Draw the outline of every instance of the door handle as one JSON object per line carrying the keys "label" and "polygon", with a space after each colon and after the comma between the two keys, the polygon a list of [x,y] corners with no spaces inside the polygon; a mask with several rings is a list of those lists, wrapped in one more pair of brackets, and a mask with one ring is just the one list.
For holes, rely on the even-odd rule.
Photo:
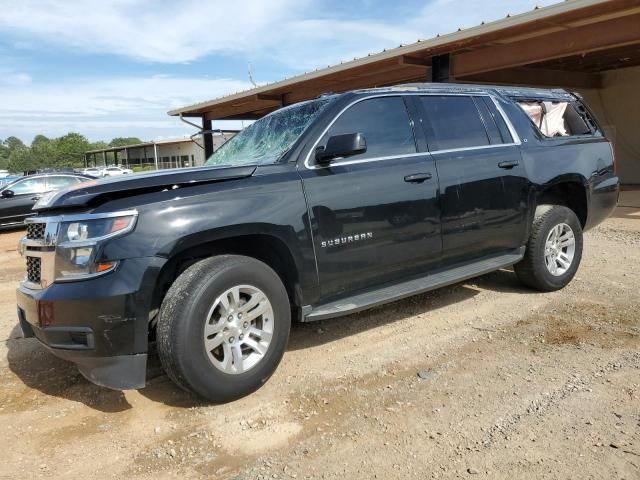
{"label": "door handle", "polygon": [[404,179],[405,182],[420,183],[421,183],[432,178],[432,174],[430,172],[427,172],[423,173],[417,173],[405,176]]}
{"label": "door handle", "polygon": [[504,169],[510,169],[515,167],[519,165],[519,162],[515,160],[510,160],[512,161],[505,161],[498,163],[498,167]]}

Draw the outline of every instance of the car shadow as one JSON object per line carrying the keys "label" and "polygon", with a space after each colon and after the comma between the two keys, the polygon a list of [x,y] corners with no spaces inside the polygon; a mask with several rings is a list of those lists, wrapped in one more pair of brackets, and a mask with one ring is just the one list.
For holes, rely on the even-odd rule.
{"label": "car shadow", "polygon": [[[288,352],[314,347],[406,319],[419,314],[429,314],[453,304],[467,300],[479,294],[483,290],[529,294],[536,293],[520,284],[512,270],[502,269],[480,277],[364,311],[339,318],[308,323],[294,323],[291,330]],[[80,402],[93,409],[105,412],[117,412],[131,408],[124,393],[97,386],[84,379],[73,364],[57,358],[34,339],[21,339],[20,329],[16,326],[8,343],[8,354],[9,368],[24,384],[45,394]],[[207,405],[206,402],[176,386],[163,371],[158,358],[151,348],[147,369],[147,386],[138,392],[152,401],[180,408],[188,408]]]}
{"label": "car shadow", "polygon": [[[82,403],[91,408],[103,412],[119,412],[131,408],[123,392],[108,389],[97,386],[86,380],[79,372],[74,364],[56,357],[34,338],[23,338],[20,327],[16,324],[7,341],[7,358],[9,369],[22,381],[25,386],[38,391],[46,395]],[[35,402],[33,406],[38,407],[38,400],[26,395],[13,391],[14,387],[3,386],[4,395],[17,395],[12,401],[20,401],[21,405],[14,405],[14,408],[29,408],[28,402]]]}

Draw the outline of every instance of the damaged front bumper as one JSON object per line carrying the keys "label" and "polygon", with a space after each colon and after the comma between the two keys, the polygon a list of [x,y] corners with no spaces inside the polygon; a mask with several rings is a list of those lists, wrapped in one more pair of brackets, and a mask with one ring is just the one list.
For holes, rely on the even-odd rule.
{"label": "damaged front bumper", "polygon": [[155,280],[165,260],[156,256],[122,260],[115,271],[103,276],[88,280],[53,284],[42,290],[31,289],[28,282],[22,282],[17,289],[18,318],[25,337],[35,337],[55,355],[75,363],[82,374],[93,383],[113,389],[133,389],[145,387],[149,315]]}

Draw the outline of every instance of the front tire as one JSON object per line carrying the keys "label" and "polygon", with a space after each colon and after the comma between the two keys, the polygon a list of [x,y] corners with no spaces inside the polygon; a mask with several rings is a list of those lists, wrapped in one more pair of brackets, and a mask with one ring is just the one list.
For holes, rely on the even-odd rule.
{"label": "front tire", "polygon": [[525,285],[544,292],[554,291],[563,288],[571,281],[578,269],[581,259],[583,247],[582,227],[575,213],[566,206],[542,205],[537,208],[524,258],[513,267],[518,277]]}
{"label": "front tire", "polygon": [[230,255],[222,255],[202,260],[187,268],[173,283],[162,303],[157,326],[157,341],[160,360],[169,377],[179,386],[216,403],[227,402],[252,393],[265,383],[279,364],[287,345],[291,320],[291,312],[287,292],[279,276],[268,265],[249,257]]}

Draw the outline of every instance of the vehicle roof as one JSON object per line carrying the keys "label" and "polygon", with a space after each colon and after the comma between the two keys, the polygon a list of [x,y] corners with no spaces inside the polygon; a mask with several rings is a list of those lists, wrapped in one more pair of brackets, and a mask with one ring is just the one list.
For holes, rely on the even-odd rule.
{"label": "vehicle roof", "polygon": [[479,93],[495,93],[503,96],[510,97],[552,99],[568,99],[570,100],[574,98],[570,93],[563,89],[549,89],[529,87],[504,86],[492,85],[459,84],[453,83],[428,83],[414,83],[397,85],[393,86],[356,90],[345,93],[362,94],[389,93],[410,93],[421,92],[430,93],[434,92],[439,93],[466,93],[470,94]]}

